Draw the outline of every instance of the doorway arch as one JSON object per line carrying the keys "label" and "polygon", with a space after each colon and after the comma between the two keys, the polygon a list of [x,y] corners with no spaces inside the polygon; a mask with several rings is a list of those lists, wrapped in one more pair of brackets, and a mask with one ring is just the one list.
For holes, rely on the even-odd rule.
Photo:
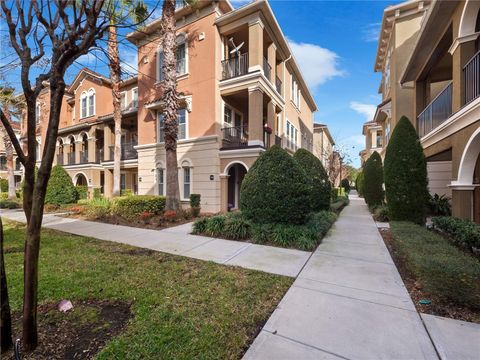
{"label": "doorway arch", "polygon": [[248,170],[247,164],[239,161],[235,161],[228,164],[225,169],[224,173],[228,175],[227,203],[227,210],[236,210],[240,208],[240,197],[241,185],[246,174]]}
{"label": "doorway arch", "polygon": [[86,174],[81,173],[77,173],[74,178],[74,182],[75,186],[88,186],[88,181],[85,175]]}

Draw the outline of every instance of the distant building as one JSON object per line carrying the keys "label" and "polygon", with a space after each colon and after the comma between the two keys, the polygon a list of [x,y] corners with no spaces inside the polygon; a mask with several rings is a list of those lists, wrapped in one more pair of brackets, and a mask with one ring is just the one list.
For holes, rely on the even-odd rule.
{"label": "distant building", "polygon": [[327,168],[329,160],[333,152],[333,148],[335,144],[334,140],[327,126],[327,125],[315,123],[313,125],[313,152],[321,161],[324,167]]}

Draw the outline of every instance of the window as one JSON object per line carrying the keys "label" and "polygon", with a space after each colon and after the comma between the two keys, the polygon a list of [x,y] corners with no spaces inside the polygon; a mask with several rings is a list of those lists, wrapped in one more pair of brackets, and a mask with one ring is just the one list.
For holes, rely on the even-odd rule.
{"label": "window", "polygon": [[378,147],[378,148],[383,146],[383,144],[382,131],[378,130],[377,129],[376,136],[376,147]]}
{"label": "window", "polygon": [[121,110],[125,110],[127,107],[127,94],[124,90],[124,92],[121,92],[120,97]]}
{"label": "window", "polygon": [[[178,109],[177,113],[178,129],[178,140],[187,139],[187,113],[186,109]],[[165,137],[164,128],[164,124],[163,113],[159,112],[157,114],[158,131],[157,132],[159,136],[158,137],[159,142],[164,142]]]}
{"label": "window", "polygon": [[132,108],[136,109],[137,107],[138,109],[138,88],[133,88],[132,91]]}
{"label": "window", "polygon": [[36,108],[35,115],[36,122],[37,124],[40,120],[40,104],[38,103],[36,103],[36,107],[35,110]]}
{"label": "window", "polygon": [[92,89],[90,89],[88,93],[88,116],[93,116],[95,113],[95,91]]}
{"label": "window", "polygon": [[95,113],[95,93],[94,89],[91,89],[87,91],[89,92],[82,92],[80,99],[81,103],[81,111],[80,118],[83,118],[93,116]]}
{"label": "window", "polygon": [[190,197],[191,189],[191,168],[189,167],[183,167],[183,197],[184,199],[188,199]]}
{"label": "window", "polygon": [[83,118],[87,116],[87,99],[86,94],[82,94],[81,101],[81,113],[80,118]]}
{"label": "window", "polygon": [[229,107],[225,106],[224,109],[224,124],[227,125],[232,126],[232,120],[233,122],[232,115],[232,111]]}
{"label": "window", "polygon": [[[186,37],[183,33],[177,36],[176,43],[177,43],[176,60],[176,70],[177,76],[186,74],[188,71],[188,63],[187,44]],[[163,70],[164,56],[163,51],[164,50],[160,49],[157,54],[157,77],[158,81],[163,81],[164,77]]]}
{"label": "window", "polygon": [[165,191],[164,187],[165,183],[165,172],[163,168],[157,168],[157,179],[158,191],[158,195],[162,195],[161,196],[165,195]]}
{"label": "window", "polygon": [[287,144],[287,147],[294,149],[296,148],[297,141],[298,137],[298,131],[293,125],[290,121],[287,120],[286,123]]}
{"label": "window", "polygon": [[300,109],[300,88],[299,90],[298,84],[295,77],[292,74],[291,79],[291,99],[297,108]]}
{"label": "window", "polygon": [[126,174],[124,173],[123,172],[120,176],[120,187],[121,191],[124,191],[126,188]]}

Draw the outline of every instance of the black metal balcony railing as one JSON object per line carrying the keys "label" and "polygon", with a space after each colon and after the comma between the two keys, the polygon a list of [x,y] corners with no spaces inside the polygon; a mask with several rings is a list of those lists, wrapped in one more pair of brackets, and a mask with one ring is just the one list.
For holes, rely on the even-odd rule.
{"label": "black metal balcony railing", "polygon": [[271,80],[271,76],[272,68],[268,62],[267,58],[264,57],[263,60],[263,66],[264,74],[267,79]]}
{"label": "black metal balcony railing", "polygon": [[57,164],[60,165],[64,165],[64,158],[63,154],[57,154]]}
{"label": "black metal balcony railing", "polygon": [[[138,145],[136,143],[125,143],[121,145],[121,160],[126,160],[137,159],[138,155],[137,150],[134,149],[134,146]],[[110,157],[110,161],[114,161],[114,147],[116,146],[111,146],[109,147]]]}
{"label": "black metal balcony railing", "polygon": [[80,162],[81,164],[88,163],[88,151],[81,151],[80,154]]}
{"label": "black metal balcony railing", "polygon": [[480,51],[478,51],[472,58],[464,67],[463,69],[464,85],[465,87],[464,91],[465,95],[464,100],[464,106],[480,96]]}
{"label": "black metal balcony railing", "polygon": [[276,76],[275,83],[276,89],[277,91],[281,96],[282,92],[282,81],[277,77],[279,76]]}
{"label": "black metal balcony railing", "polygon": [[449,118],[452,114],[452,83],[449,83],[430,103],[422,112],[417,118],[417,130],[420,137],[422,137],[430,132],[441,124]]}
{"label": "black metal balcony railing", "polygon": [[222,148],[233,148],[244,147],[248,146],[248,127],[245,125],[239,126],[222,128]]}
{"label": "black metal balcony railing", "polygon": [[68,165],[75,164],[75,153],[73,152],[67,154],[68,158]]}
{"label": "black metal balcony railing", "polygon": [[222,80],[223,80],[239,76],[244,75],[248,73],[248,53],[244,53],[237,57],[232,58],[222,61]]}

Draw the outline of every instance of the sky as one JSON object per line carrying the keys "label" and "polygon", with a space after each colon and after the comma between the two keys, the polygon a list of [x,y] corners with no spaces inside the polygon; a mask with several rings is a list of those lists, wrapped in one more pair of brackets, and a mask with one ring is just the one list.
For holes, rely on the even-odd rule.
{"label": "sky", "polygon": [[[315,122],[327,124],[338,148],[347,153],[351,164],[356,167],[360,167],[359,151],[365,147],[365,140],[362,134],[362,124],[372,118],[377,104],[381,102],[381,97],[378,91],[381,75],[373,71],[379,31],[384,7],[400,2],[398,0],[382,1],[338,1],[270,0],[270,4],[279,23],[288,41],[305,79],[318,106],[318,110],[314,116]],[[108,76],[108,66],[100,50],[79,59],[68,72],[67,81],[72,81],[78,70],[85,66]],[[123,64],[122,68],[127,75],[135,73],[137,65],[136,47],[123,40],[120,47]],[[8,56],[10,52],[4,39],[0,44],[0,66],[6,64],[14,58]],[[152,18],[160,17],[161,13],[157,0],[146,0],[153,13]],[[19,78],[15,71],[7,72],[7,81],[20,89]],[[231,2],[236,8],[244,5],[251,0],[235,0]],[[0,23],[0,31],[3,35],[7,29]],[[99,47],[105,48],[106,44],[98,43]],[[120,39],[126,34],[120,34]]]}

